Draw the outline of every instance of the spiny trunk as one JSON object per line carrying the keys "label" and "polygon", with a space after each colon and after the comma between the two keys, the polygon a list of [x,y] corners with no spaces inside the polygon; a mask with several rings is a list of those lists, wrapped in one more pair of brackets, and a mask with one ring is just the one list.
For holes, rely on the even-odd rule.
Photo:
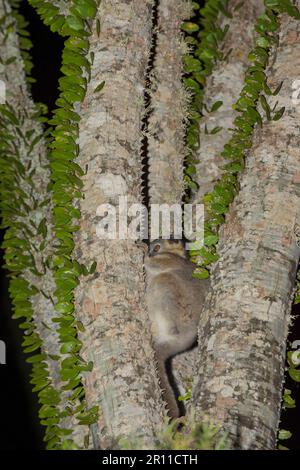
{"label": "spiny trunk", "polygon": [[191,409],[195,407],[198,418],[217,421],[229,434],[231,448],[254,449],[274,449],[280,413],[281,390],[284,376],[285,346],[290,320],[290,312],[299,253],[295,232],[300,222],[300,165],[298,124],[300,116],[299,106],[291,98],[293,83],[300,75],[300,22],[283,15],[280,40],[275,63],[269,72],[272,90],[284,79],[283,86],[278,96],[270,98],[270,106],[279,101],[278,107],[285,106],[286,110],[281,120],[265,122],[262,129],[256,128],[253,147],[248,155],[246,169],[241,179],[241,189],[228,214],[225,225],[221,231],[218,251],[220,258],[213,268],[211,277],[212,289],[201,317],[199,328],[198,366]]}
{"label": "spiny trunk", "polygon": [[[118,207],[119,196],[128,196],[128,205],[141,201],[141,153],[144,83],[151,42],[153,2],[136,0],[131,2],[106,0],[101,2],[97,17],[101,22],[101,31],[99,39],[95,20],[91,40],[91,52],[95,53],[91,80],[88,86],[87,95],[79,111],[81,115],[78,163],[88,171],[83,179],[85,197],[81,202],[81,226],[76,239],[77,259],[87,265],[97,260],[96,273],[79,285],[76,295],[76,316],[83,324],[86,330],[79,335],[83,343],[82,355],[86,360],[95,362],[93,371],[86,376],[85,387],[88,403],[100,405],[100,416],[94,431],[95,445],[104,448],[117,448],[119,437],[127,442],[142,441],[141,446],[153,446],[154,429],[159,427],[165,414],[155,367],[154,353],[151,344],[149,321],[144,303],[143,251],[131,240],[104,240],[98,237],[96,231],[99,220],[97,209],[101,204],[108,203]],[[100,94],[93,92],[101,82],[106,82]]]}
{"label": "spiny trunk", "polygon": [[[220,46],[224,55],[229,54],[226,60],[216,62],[212,72],[206,83],[203,102],[209,110],[216,101],[223,101],[222,105],[215,113],[210,113],[203,109],[204,115],[200,122],[200,140],[201,144],[196,155],[198,162],[196,166],[197,172],[194,179],[198,184],[199,188],[193,197],[194,203],[201,203],[204,195],[211,190],[221,174],[221,166],[225,162],[220,154],[229,138],[234,119],[237,114],[232,108],[232,104],[236,102],[244,81],[244,73],[248,64],[247,56],[252,46],[255,32],[254,27],[255,20],[263,9],[263,0],[254,0],[244,3],[242,7],[235,11],[235,7],[239,4],[239,0],[229,2],[229,9],[233,16],[231,20],[223,15],[218,21],[223,30],[227,24],[229,28]],[[176,356],[172,361],[175,379],[183,396],[191,388],[195,367],[196,349]],[[220,127],[220,131],[216,135],[205,134],[205,126],[210,132],[213,128]],[[203,306],[199,306],[200,311]]]}
{"label": "spiny trunk", "polygon": [[183,178],[184,159],[186,155],[185,140],[185,126],[188,110],[188,94],[182,82],[183,68],[183,54],[188,51],[180,27],[181,23],[191,16],[191,2],[184,0],[159,0],[157,14],[158,16],[157,33],[154,55],[154,66],[150,74],[151,86],[151,95],[148,140],[149,178],[149,196],[151,204],[181,204],[184,189]]}
{"label": "spiny trunk", "polygon": [[[233,15],[232,19],[223,16],[219,23],[223,30],[228,23],[229,27],[222,44],[222,51],[225,56],[229,54],[225,60],[217,61],[211,74],[208,78],[206,83],[203,102],[209,110],[216,101],[223,101],[222,105],[217,111],[210,113],[203,109],[204,115],[200,122],[200,140],[201,144],[196,156],[199,162],[196,166],[197,172],[194,179],[198,183],[199,188],[193,199],[196,203],[201,203],[203,196],[208,192],[212,190],[214,185],[221,176],[224,159],[220,154],[225,144],[230,138],[230,128],[234,127],[233,122],[238,113],[231,108],[237,99],[244,82],[244,75],[248,61],[247,57],[253,43],[255,33],[254,26],[255,20],[263,10],[263,0],[252,0],[245,2],[237,11],[233,10],[241,1],[234,0],[228,3],[230,11]],[[216,134],[206,134],[205,127],[209,132],[218,127],[222,129]]]}

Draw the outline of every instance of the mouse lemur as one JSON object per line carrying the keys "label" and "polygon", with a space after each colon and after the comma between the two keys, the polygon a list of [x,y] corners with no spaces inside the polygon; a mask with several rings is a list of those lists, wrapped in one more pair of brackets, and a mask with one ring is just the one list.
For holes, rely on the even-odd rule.
{"label": "mouse lemur", "polygon": [[192,277],[195,266],[187,257],[184,247],[184,243],[180,240],[164,240],[160,239],[151,242],[148,255],[145,260],[146,282],[146,301],[152,329],[153,345],[155,350],[161,387],[163,391],[163,397],[167,405],[170,417],[175,418],[179,416],[179,409],[174,392],[169,382],[166,370],[166,360],[173,356],[190,348],[196,340],[198,321],[205,297],[211,283],[208,279],[200,281]]}

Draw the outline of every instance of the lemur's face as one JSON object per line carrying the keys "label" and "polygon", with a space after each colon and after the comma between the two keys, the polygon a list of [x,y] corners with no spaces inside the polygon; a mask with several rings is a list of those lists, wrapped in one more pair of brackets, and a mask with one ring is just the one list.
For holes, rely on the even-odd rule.
{"label": "lemur's face", "polygon": [[174,239],[159,239],[152,241],[150,244],[149,251],[149,255],[151,256],[155,256],[162,253],[172,253],[182,257],[185,257],[185,251],[184,244],[182,240]]}

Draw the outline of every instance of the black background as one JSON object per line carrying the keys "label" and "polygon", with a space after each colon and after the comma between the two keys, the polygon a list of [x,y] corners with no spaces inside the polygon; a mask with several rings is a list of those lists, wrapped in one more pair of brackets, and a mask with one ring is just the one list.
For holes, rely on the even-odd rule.
{"label": "black background", "polygon": [[[29,383],[30,367],[26,363],[21,347],[22,338],[17,321],[11,319],[10,305],[8,297],[8,285],[4,271],[0,270],[1,303],[0,326],[0,339],[6,342],[7,350],[7,365],[0,365],[0,379],[1,429],[0,450],[40,450],[44,448],[43,441],[43,431],[39,424],[38,417],[38,403],[35,395],[31,393],[31,387]],[[37,83],[32,86],[33,99],[37,102],[42,102],[48,105],[50,111],[53,110],[58,94],[58,81],[60,74],[61,53],[63,46],[63,39],[53,33],[42,23],[32,7],[24,0],[22,3],[21,12],[30,23],[29,29],[34,46],[31,52],[34,64],[33,76],[37,79]],[[289,448],[300,449],[300,404],[297,408],[283,412],[281,428],[287,429],[293,432],[293,437],[284,444]],[[290,341],[300,339],[300,310],[299,306],[294,306],[293,313],[295,319],[290,336]],[[300,385],[287,378],[286,387],[293,390],[293,396],[298,398],[300,403]],[[3,255],[1,250],[1,261]]]}

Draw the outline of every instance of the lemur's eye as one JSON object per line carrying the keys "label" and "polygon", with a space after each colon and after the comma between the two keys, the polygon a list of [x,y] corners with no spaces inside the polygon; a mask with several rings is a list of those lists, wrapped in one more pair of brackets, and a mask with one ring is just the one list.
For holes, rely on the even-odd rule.
{"label": "lemur's eye", "polygon": [[157,246],[156,244],[153,250],[155,252],[159,252],[161,247],[160,246],[158,243]]}

